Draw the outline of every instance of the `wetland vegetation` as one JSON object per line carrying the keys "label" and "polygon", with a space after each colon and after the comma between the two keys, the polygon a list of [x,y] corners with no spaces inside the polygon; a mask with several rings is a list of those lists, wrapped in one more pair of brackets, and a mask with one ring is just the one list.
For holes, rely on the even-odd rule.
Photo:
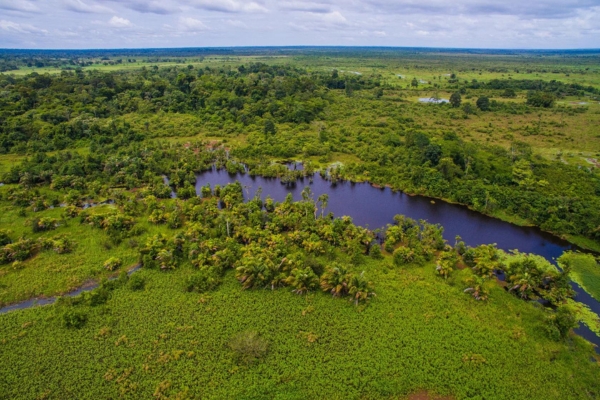
{"label": "wetland vegetation", "polygon": [[[453,398],[598,398],[600,362],[592,344],[572,331],[581,323],[600,336],[600,319],[594,310],[573,300],[572,280],[600,301],[600,268],[594,251],[600,250],[600,78],[599,55],[592,52],[489,54],[378,49],[243,49],[213,52],[185,50],[151,56],[143,52],[3,52],[0,96],[0,307],[33,298],[61,295],[94,281],[100,285],[75,297],[62,297],[53,305],[0,313],[0,360],[0,392],[6,398],[339,398],[395,398],[422,391]],[[349,180],[468,206],[471,210],[517,224],[538,227],[592,252],[569,251],[555,261],[536,255],[445,237],[443,226],[397,214],[382,226],[359,226],[348,216],[329,213],[330,195],[310,189],[318,174],[332,186]],[[236,182],[198,184],[199,174],[213,169],[277,179],[280,185],[299,188],[295,197],[276,198]],[[285,161],[303,161],[291,169]]]}

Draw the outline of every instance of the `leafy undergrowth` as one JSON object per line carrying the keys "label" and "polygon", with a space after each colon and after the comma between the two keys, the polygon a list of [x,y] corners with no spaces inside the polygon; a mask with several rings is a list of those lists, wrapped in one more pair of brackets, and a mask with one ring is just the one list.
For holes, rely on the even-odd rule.
{"label": "leafy undergrowth", "polygon": [[[0,369],[0,393],[10,399],[51,398],[235,398],[319,399],[324,398],[389,398],[427,391],[452,398],[536,399],[598,398],[599,365],[590,361],[591,346],[576,336],[565,342],[554,342],[544,336],[545,311],[524,302],[493,285],[488,302],[478,302],[464,292],[462,282],[472,273],[468,270],[459,271],[446,281],[436,276],[435,266],[397,268],[388,256],[382,260],[369,259],[359,268],[366,270],[375,285],[378,297],[357,308],[345,299],[336,299],[322,292],[296,296],[289,289],[243,290],[230,270],[217,290],[202,294],[185,291],[187,280],[194,270],[187,265],[171,272],[143,269],[134,275],[145,282],[143,290],[132,290],[128,284],[114,290],[107,303],[94,307],[86,305],[57,305],[0,315],[0,355],[4,368]],[[266,354],[252,363],[240,363],[230,344],[241,332],[255,332],[265,343]],[[82,321],[82,328],[65,328],[65,312],[70,312],[70,321]]]}

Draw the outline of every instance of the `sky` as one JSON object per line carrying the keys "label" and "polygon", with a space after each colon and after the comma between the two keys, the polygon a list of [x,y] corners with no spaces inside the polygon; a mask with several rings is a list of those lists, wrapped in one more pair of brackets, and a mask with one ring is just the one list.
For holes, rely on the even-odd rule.
{"label": "sky", "polygon": [[280,46],[303,45],[380,46],[547,49],[600,48],[600,0],[310,0],[148,0],[0,0],[0,48],[72,49],[81,48],[212,47],[237,46]]}

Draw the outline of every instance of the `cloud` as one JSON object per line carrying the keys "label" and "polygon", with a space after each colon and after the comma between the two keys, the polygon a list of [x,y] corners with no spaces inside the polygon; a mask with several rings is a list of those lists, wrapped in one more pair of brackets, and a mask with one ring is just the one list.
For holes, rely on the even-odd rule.
{"label": "cloud", "polygon": [[295,12],[325,13],[331,13],[333,8],[328,4],[316,2],[294,1],[284,1],[278,3],[277,6],[283,10]]}
{"label": "cloud", "polygon": [[232,13],[239,13],[244,12],[248,13],[263,12],[268,12],[268,9],[256,2],[249,2],[234,0],[190,0],[190,5],[196,8],[203,9],[209,11]]}
{"label": "cloud", "polygon": [[372,13],[407,15],[405,14],[454,15],[510,15],[525,18],[531,17],[548,19],[570,17],[576,15],[579,10],[587,10],[600,5],[599,0],[543,0],[527,1],[507,0],[500,2],[496,0],[457,0],[453,1],[435,0],[404,0],[391,2],[384,0],[364,0],[359,3],[357,9],[367,10]]}
{"label": "cloud", "polygon": [[181,12],[181,5],[176,1],[168,1],[152,0],[148,1],[142,0],[105,0],[114,2],[119,5],[128,9],[142,13],[146,13],[162,15],[166,15]]}
{"label": "cloud", "polygon": [[21,12],[30,13],[38,13],[42,11],[34,4],[30,1],[22,0],[0,0],[0,10],[4,10]]}
{"label": "cloud", "polygon": [[376,30],[378,31],[363,30],[360,32],[362,36],[382,37],[388,36],[386,35],[388,34],[384,31]]}
{"label": "cloud", "polygon": [[80,13],[110,13],[115,12],[107,7],[97,4],[87,4],[80,0],[63,0],[65,8],[68,10]]}
{"label": "cloud", "polygon": [[0,29],[8,32],[24,34],[46,34],[49,32],[46,30],[37,28],[29,24],[23,24],[17,23],[10,21],[4,20],[0,20]]}
{"label": "cloud", "polygon": [[600,0],[502,0],[391,0],[0,0],[0,47],[117,47],[291,45],[346,45],[517,48],[597,48],[600,35]]}
{"label": "cloud", "polygon": [[191,32],[197,32],[209,30],[210,28],[200,20],[189,17],[180,17],[179,20],[179,28],[186,31]]}
{"label": "cloud", "polygon": [[246,28],[248,27],[247,24],[242,21],[238,20],[232,20],[230,19],[226,21],[228,24],[234,27],[242,28]]}
{"label": "cloud", "polygon": [[331,12],[322,14],[318,14],[318,18],[327,23],[338,24],[345,24],[348,22],[346,18],[339,12],[338,11],[335,11]]}
{"label": "cloud", "polygon": [[108,22],[108,24],[114,27],[119,28],[124,28],[131,27],[133,24],[127,19],[116,16],[113,16]]}

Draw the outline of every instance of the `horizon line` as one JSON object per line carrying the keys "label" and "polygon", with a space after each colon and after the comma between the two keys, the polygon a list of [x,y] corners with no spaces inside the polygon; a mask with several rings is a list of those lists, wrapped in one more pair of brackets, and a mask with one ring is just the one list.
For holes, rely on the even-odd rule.
{"label": "horizon line", "polygon": [[391,50],[395,49],[399,50],[404,49],[411,50],[459,50],[482,51],[506,51],[539,52],[574,52],[578,51],[583,52],[600,52],[600,47],[590,48],[513,48],[465,47],[409,46],[391,46],[375,45],[371,46],[331,45],[277,45],[273,46],[267,45],[248,46],[236,45],[231,46],[198,46],[170,47],[125,47],[103,48],[20,48],[0,47],[0,52],[9,51],[38,51],[42,52],[65,51],[124,51],[147,50],[192,50],[196,49],[207,50],[251,49],[333,49],[337,48],[350,49],[387,49]]}

